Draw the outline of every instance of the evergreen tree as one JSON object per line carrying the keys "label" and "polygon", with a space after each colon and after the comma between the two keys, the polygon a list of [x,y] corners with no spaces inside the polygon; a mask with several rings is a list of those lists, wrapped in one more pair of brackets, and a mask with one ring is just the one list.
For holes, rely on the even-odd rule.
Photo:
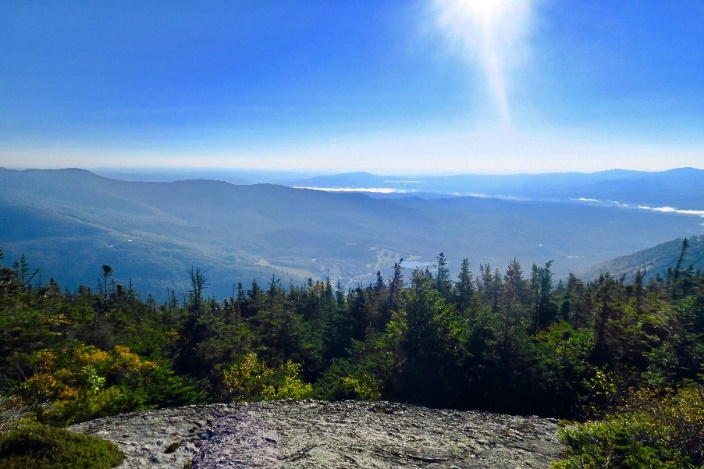
{"label": "evergreen tree", "polygon": [[502,333],[503,353],[507,354],[510,347],[510,340],[515,335],[512,331],[520,322],[522,318],[526,300],[526,286],[520,263],[514,258],[509,264],[503,280],[504,287],[503,292],[502,312],[503,318]]}
{"label": "evergreen tree", "polygon": [[436,289],[441,296],[448,301],[450,301],[452,297],[452,290],[453,284],[449,273],[449,269],[447,263],[444,253],[440,253],[437,258]]}
{"label": "evergreen tree", "polygon": [[465,314],[468,310],[474,306],[475,296],[474,279],[469,267],[469,259],[463,259],[455,288],[456,293],[455,298],[455,303],[458,309]]}

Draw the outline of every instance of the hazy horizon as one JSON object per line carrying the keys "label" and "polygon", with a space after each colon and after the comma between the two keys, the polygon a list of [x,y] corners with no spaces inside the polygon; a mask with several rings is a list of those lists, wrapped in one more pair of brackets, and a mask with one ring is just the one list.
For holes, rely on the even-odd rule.
{"label": "hazy horizon", "polygon": [[0,104],[0,166],[13,167],[149,170],[164,168],[195,170],[281,171],[308,174],[329,174],[358,171],[395,175],[510,174],[602,171],[612,169],[658,171],[683,167],[704,168],[704,60],[699,50],[704,38],[704,3],[692,1],[666,3],[643,0],[621,4],[543,0],[411,0],[407,2],[270,2],[204,2],[92,4],[79,7],[30,1],[0,4]]}
{"label": "hazy horizon", "polygon": [[595,174],[611,172],[633,172],[656,173],[690,169],[704,172],[704,167],[684,166],[652,170],[645,170],[616,167],[591,171],[546,171],[542,172],[534,171],[506,172],[442,172],[401,172],[367,171],[362,169],[354,171],[319,170],[271,169],[224,167],[185,167],[173,166],[151,167],[140,167],[114,166],[110,167],[98,166],[94,167],[88,166],[43,166],[7,165],[0,168],[12,170],[86,170],[99,175],[173,175],[182,174],[197,177],[208,175],[227,174],[232,175],[241,174],[245,176],[269,175],[284,178],[309,178],[353,174],[366,174],[377,177],[440,178],[458,176],[535,176],[555,174]]}

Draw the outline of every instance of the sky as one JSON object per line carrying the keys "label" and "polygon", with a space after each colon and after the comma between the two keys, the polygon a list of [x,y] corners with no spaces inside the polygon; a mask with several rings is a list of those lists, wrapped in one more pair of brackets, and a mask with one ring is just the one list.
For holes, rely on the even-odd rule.
{"label": "sky", "polygon": [[232,168],[331,173],[361,170],[379,174],[413,174],[587,172],[618,168],[654,171],[687,166],[704,169],[704,3],[700,0],[631,0],[624,2],[578,0],[280,0],[79,2],[71,0],[0,2],[0,166],[27,168]]}

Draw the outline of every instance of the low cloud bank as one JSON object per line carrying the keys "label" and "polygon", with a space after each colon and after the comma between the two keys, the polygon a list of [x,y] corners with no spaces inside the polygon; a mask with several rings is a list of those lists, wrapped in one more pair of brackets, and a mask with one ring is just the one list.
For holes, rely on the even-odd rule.
{"label": "low cloud bank", "polygon": [[611,201],[588,198],[578,198],[577,201],[595,204],[615,206],[621,208],[646,210],[664,213],[672,213],[682,215],[689,215],[698,216],[704,218],[704,210],[678,209],[674,207],[667,206],[661,207],[653,207],[646,205],[636,205],[617,202],[619,201]]}

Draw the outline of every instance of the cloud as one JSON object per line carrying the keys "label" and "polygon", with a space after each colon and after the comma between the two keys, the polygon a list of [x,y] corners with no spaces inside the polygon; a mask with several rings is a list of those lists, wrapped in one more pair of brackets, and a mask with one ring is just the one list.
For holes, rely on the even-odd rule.
{"label": "cloud", "polygon": [[470,65],[478,64],[485,79],[494,104],[505,126],[511,127],[510,86],[512,75],[521,59],[527,50],[527,34],[532,22],[535,0],[433,0],[437,19],[436,23],[439,29],[448,39],[453,47],[457,48]]}
{"label": "cloud", "polygon": [[673,213],[685,215],[693,215],[701,217],[704,217],[704,210],[690,210],[678,209],[671,207],[667,206],[663,207],[653,207],[641,205],[637,207],[640,209],[649,210],[666,213]]}
{"label": "cloud", "polygon": [[591,198],[578,198],[577,201],[591,203],[601,205],[613,206],[626,209],[632,209],[645,210],[666,213],[671,213],[681,215],[690,215],[704,218],[704,210],[680,209],[668,206],[658,207],[654,207],[647,205],[635,205],[609,200],[603,200]]}

